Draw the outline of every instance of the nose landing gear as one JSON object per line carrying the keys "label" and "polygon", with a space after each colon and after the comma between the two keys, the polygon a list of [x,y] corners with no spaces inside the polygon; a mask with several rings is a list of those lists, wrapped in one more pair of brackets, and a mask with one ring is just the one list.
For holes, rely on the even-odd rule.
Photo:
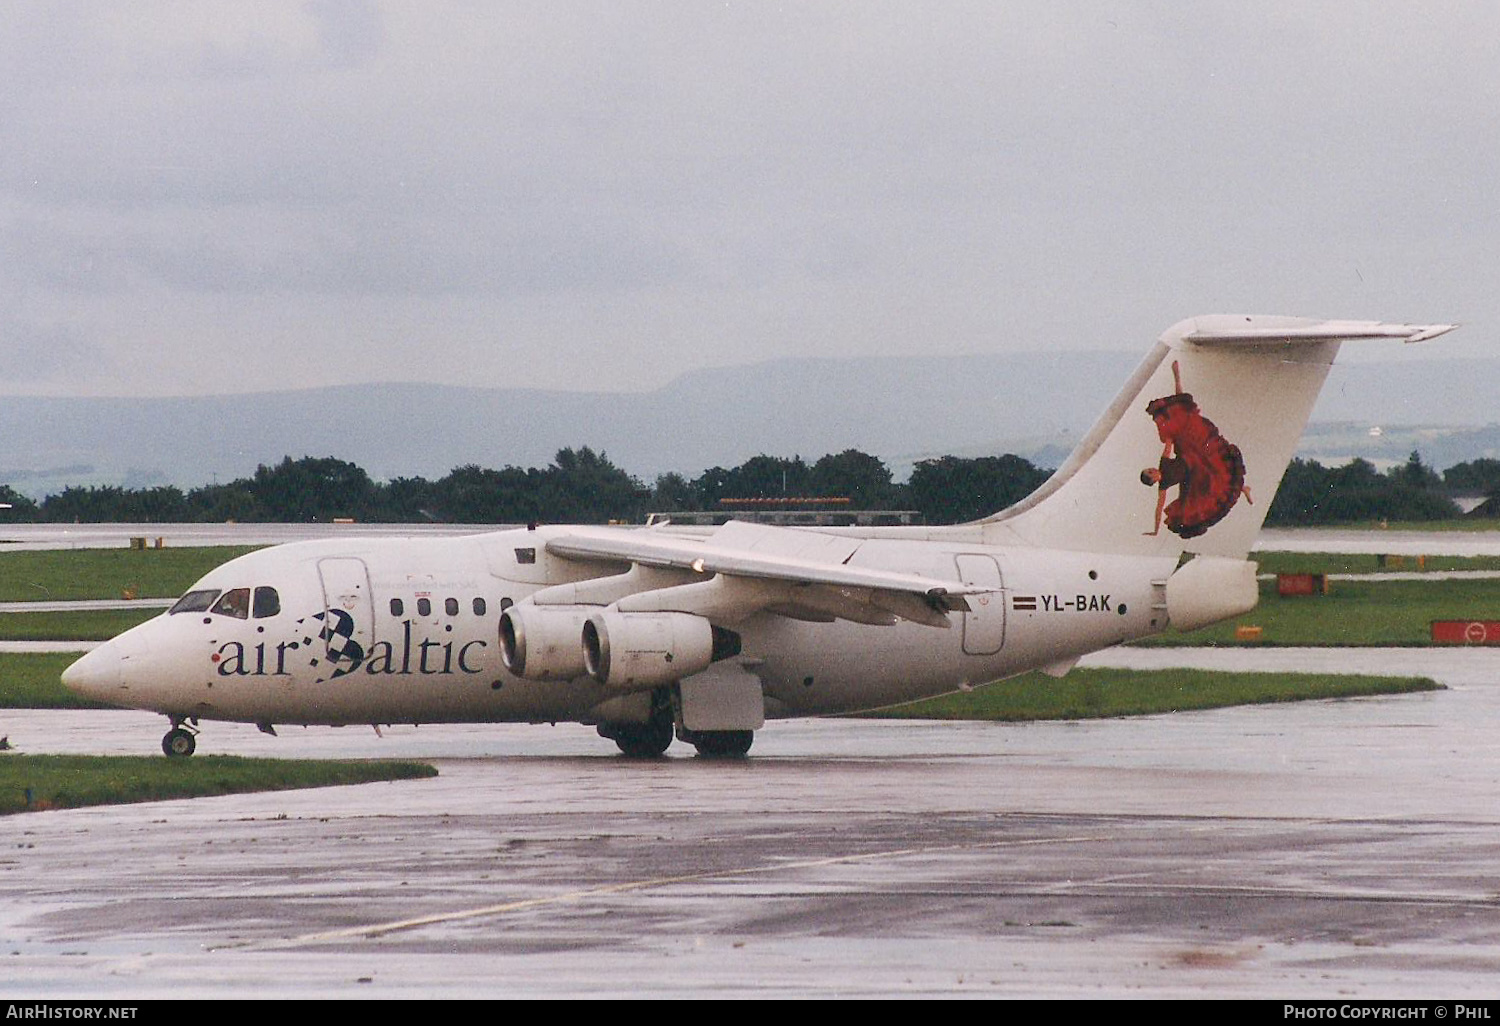
{"label": "nose landing gear", "polygon": [[171,758],[178,758],[191,756],[194,752],[196,747],[196,731],[188,728],[181,719],[173,718],[173,728],[166,733],[162,740],[162,749],[165,755]]}

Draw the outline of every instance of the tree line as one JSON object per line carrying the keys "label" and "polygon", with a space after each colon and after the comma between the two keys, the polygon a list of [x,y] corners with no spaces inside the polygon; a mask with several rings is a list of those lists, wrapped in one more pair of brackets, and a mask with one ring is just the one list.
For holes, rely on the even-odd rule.
{"label": "tree line", "polygon": [[1463,515],[1452,494],[1500,495],[1500,461],[1482,459],[1454,465],[1441,475],[1425,465],[1415,450],[1404,463],[1383,473],[1366,460],[1358,459],[1330,468],[1312,460],[1294,459],[1289,465],[1267,515],[1268,526],[1312,526],[1379,521],[1431,521],[1453,519]]}
{"label": "tree line", "polygon": [[808,463],[799,457],[756,456],[733,468],[712,467],[693,479],[667,472],[649,486],[613,464],[605,455],[586,447],[561,449],[546,468],[459,466],[439,480],[403,476],[379,483],[358,465],[332,457],[285,458],[276,465],[261,465],[251,477],[184,490],[171,486],[128,489],[114,486],[71,486],[36,503],[7,485],[0,485],[0,502],[12,504],[0,517],[9,522],[312,522],[348,518],[363,522],[562,523],[640,522],[649,512],[716,510],[723,498],[844,497],[857,509],[915,508],[932,524],[972,519],[1008,505],[1034,490],[1049,474],[1017,456],[923,460],[905,484],[895,483],[888,467],[877,458],[852,449]]}
{"label": "tree line", "polygon": [[[184,490],[171,486],[128,489],[114,486],[71,486],[36,503],[7,485],[0,485],[0,520],[11,522],[310,522],[349,518],[363,522],[564,523],[641,522],[648,512],[716,510],[724,499],[843,497],[856,509],[915,509],[931,525],[973,520],[1011,505],[1040,486],[1051,473],[1016,455],[970,458],[947,456],[917,462],[908,481],[898,484],[882,460],[853,448],[808,462],[799,457],[756,456],[733,468],[711,467],[692,479],[673,471],[646,485],[588,447],[561,449],[546,468],[459,466],[437,481],[405,476],[378,483],[358,465],[332,457],[285,458],[275,465],[261,465],[251,477]],[[1456,517],[1460,511],[1447,494],[1456,491],[1495,496],[1479,512],[1500,511],[1500,461],[1480,458],[1436,474],[1414,452],[1406,463],[1383,473],[1362,459],[1334,468],[1301,458],[1292,462],[1268,512],[1268,524],[1288,526],[1383,520],[1429,520]]]}

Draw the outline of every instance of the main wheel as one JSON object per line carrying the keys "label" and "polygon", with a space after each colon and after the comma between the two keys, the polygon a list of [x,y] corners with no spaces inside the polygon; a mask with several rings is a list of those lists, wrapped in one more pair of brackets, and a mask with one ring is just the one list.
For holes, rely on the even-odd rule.
{"label": "main wheel", "polygon": [[621,752],[629,758],[657,758],[664,754],[673,740],[672,724],[668,721],[664,726],[658,722],[643,724],[622,724],[614,727],[613,738]]}
{"label": "main wheel", "polygon": [[691,741],[700,756],[708,757],[731,758],[745,757],[753,744],[754,732],[747,730],[742,731],[710,731],[694,732]]}
{"label": "main wheel", "polygon": [[165,755],[173,758],[190,756],[195,752],[196,742],[194,735],[186,729],[178,727],[169,731],[162,739],[162,749]]}
{"label": "main wheel", "polygon": [[622,753],[629,758],[658,758],[664,754],[674,739],[674,715],[670,688],[662,687],[651,692],[648,719],[645,723],[617,722],[602,724],[597,728],[600,735],[614,740]]}

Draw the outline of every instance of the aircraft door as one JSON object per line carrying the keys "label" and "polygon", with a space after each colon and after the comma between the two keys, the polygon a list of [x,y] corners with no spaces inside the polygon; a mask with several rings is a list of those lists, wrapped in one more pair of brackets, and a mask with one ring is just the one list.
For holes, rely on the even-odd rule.
{"label": "aircraft door", "polygon": [[965,583],[993,587],[995,592],[968,596],[970,610],[964,614],[962,647],[966,653],[980,655],[996,654],[1003,646],[1006,626],[1006,611],[1001,591],[1002,579],[998,563],[992,556],[977,554],[959,554],[955,558],[960,580]]}
{"label": "aircraft door", "polygon": [[367,568],[362,559],[351,557],[319,559],[318,566],[324,597],[323,626],[319,636],[323,640],[326,657],[334,667],[333,676],[340,676],[358,667],[375,642],[373,597]]}

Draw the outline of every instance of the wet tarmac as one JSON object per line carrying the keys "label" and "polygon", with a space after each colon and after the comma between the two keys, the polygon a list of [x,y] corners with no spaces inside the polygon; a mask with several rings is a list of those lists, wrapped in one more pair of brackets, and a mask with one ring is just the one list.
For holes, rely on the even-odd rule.
{"label": "wet tarmac", "polygon": [[164,610],[173,605],[175,600],[170,598],[73,600],[0,602],[0,613],[23,613],[74,612],[116,610],[134,610],[144,612]]}
{"label": "wet tarmac", "polygon": [[148,548],[160,546],[171,548],[197,546],[260,546],[323,538],[370,538],[441,534],[470,534],[502,529],[508,525],[307,523],[276,524],[228,523],[165,523],[127,524],[0,524],[0,551],[55,550],[94,548],[126,548],[136,539],[144,539]]}
{"label": "wet tarmac", "polygon": [[[1500,978],[1500,655],[1484,650],[1352,653],[1391,672],[1425,672],[1451,686],[1445,692],[1075,723],[955,724],[831,720],[769,723],[745,762],[700,761],[686,747],[660,762],[629,762],[581,726],[485,726],[283,729],[276,739],[244,726],[208,724],[198,750],[289,757],[424,757],[442,770],[435,780],[20,815],[0,821],[0,982],[9,996],[833,996],[1012,995],[1017,996],[1496,997]],[[10,712],[1,728],[22,751],[154,752],[165,721],[142,713]],[[1228,653],[1305,667],[1352,658],[1349,649]],[[1203,659],[1214,654],[1134,650],[1093,656],[1091,662]]]}
{"label": "wet tarmac", "polygon": [[1500,532],[1489,532],[1454,530],[1358,530],[1338,528],[1276,528],[1262,530],[1254,548],[1260,551],[1328,552],[1405,556],[1438,555],[1471,557],[1500,555]]}

